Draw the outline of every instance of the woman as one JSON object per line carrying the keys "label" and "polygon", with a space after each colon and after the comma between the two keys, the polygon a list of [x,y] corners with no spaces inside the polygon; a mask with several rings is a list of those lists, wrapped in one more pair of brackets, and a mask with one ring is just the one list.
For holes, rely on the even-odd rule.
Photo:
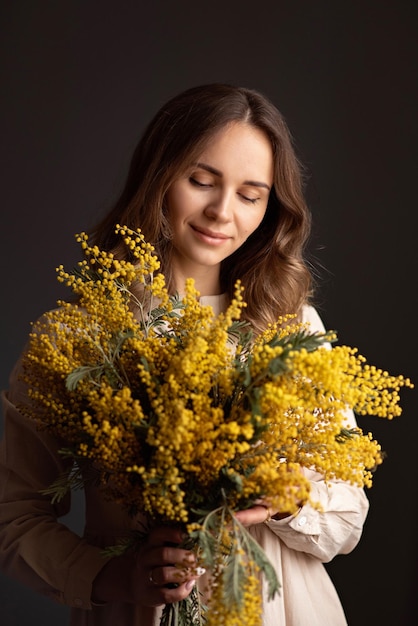
{"label": "woman", "polygon": [[[311,219],[302,192],[302,174],[285,122],[276,108],[262,95],[254,91],[220,84],[195,87],[170,100],[157,114],[147,128],[135,152],[126,184],[118,202],[93,232],[94,242],[105,250],[111,250],[122,259],[130,256],[115,234],[115,223],[141,229],[146,239],[155,245],[170,291],[184,292],[186,278],[193,277],[203,302],[211,304],[215,314],[227,307],[237,278],[244,285],[247,307],[243,314],[257,333],[283,314],[296,312],[300,320],[309,321],[313,332],[324,328],[314,308],[310,306],[311,276],[303,256]],[[97,487],[86,486],[86,530],[81,539],[57,521],[69,509],[69,501],[54,505],[39,494],[65,467],[57,452],[63,443],[40,431],[17,411],[16,405],[29,402],[24,384],[19,380],[19,362],[11,376],[10,387],[4,398],[6,425],[1,454],[0,554],[4,570],[35,589],[72,607],[71,625],[157,625],[162,605],[185,598],[203,573],[194,567],[194,555],[177,547],[182,538],[178,530],[155,528],[140,553],[104,559],[99,547],[110,544],[135,524],[123,510],[103,499]],[[341,604],[323,565],[337,554],[350,552],[359,541],[368,506],[363,489],[336,481],[330,489],[317,474],[308,471],[315,500],[322,504],[322,512],[306,504],[295,514],[271,510],[263,503],[235,514],[265,549],[276,569],[283,588],[272,602],[264,598],[264,626],[340,626],[347,624]],[[171,564],[183,562],[188,565],[178,587],[178,569]]]}

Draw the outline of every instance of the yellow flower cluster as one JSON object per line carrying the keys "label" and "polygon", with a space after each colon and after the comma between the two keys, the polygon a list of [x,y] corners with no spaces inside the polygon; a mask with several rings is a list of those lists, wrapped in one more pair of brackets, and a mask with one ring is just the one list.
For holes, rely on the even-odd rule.
{"label": "yellow flower cluster", "polygon": [[[371,486],[371,470],[382,461],[380,446],[371,435],[346,426],[346,410],[390,418],[400,414],[399,390],[413,385],[409,380],[368,365],[355,349],[344,346],[329,347],[333,334],[315,335],[288,315],[254,339],[239,320],[245,303],[238,283],[234,298],[226,312],[214,318],[211,307],[201,305],[192,281],[187,282],[184,300],[169,295],[154,252],[141,233],[118,225],[116,229],[135,261],[120,261],[111,253],[89,245],[87,234],[77,235],[85,256],[73,273],[58,267],[58,279],[68,285],[76,296],[76,302],[64,302],[35,322],[23,366],[32,402],[23,409],[43,427],[66,440],[76,461],[90,461],[102,477],[103,489],[132,512],[143,511],[154,521],[185,523],[199,546],[207,514],[225,505],[234,510],[250,506],[261,497],[278,509],[291,512],[310,497],[309,486],[303,468],[313,468],[327,479],[345,480],[360,486]],[[260,624],[259,568],[265,573],[265,561],[251,569],[252,557],[245,549],[241,597],[236,611],[225,604],[223,569],[224,550],[219,550],[214,561],[217,586],[212,591],[210,623],[223,624]],[[229,542],[229,552],[240,555],[242,547]],[[233,533],[233,542],[245,531]]]}
{"label": "yellow flower cluster", "polygon": [[[266,565],[264,553],[256,541],[244,529],[228,507],[222,507],[207,515],[200,532],[201,556],[203,562],[209,562],[211,569],[210,589],[208,591],[208,601],[207,626],[237,626],[243,623],[253,626],[260,626],[262,622],[262,609],[261,576],[263,571],[267,578],[268,586],[268,597],[272,597],[277,592],[279,585],[276,575],[271,566]],[[204,553],[211,541],[216,547],[212,549],[210,555]]]}
{"label": "yellow flower cluster", "polygon": [[[226,583],[223,578],[225,574],[219,575],[219,581],[213,584],[212,589],[212,594],[208,608],[208,617],[206,622],[206,626],[242,626],[243,622],[247,626],[260,626],[262,623],[262,610],[261,581],[257,574],[259,568],[253,565],[243,578],[240,594],[243,597],[241,602],[230,603],[225,596],[225,589]],[[239,555],[234,552],[234,556],[236,559]],[[224,571],[221,566],[221,571]]]}

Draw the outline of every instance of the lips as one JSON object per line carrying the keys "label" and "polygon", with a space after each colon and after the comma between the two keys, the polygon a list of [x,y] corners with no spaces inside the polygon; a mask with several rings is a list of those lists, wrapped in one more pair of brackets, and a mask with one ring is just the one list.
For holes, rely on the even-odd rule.
{"label": "lips", "polygon": [[230,237],[222,233],[214,231],[210,231],[212,230],[206,228],[193,225],[191,225],[191,227],[196,234],[200,235],[206,239],[211,239],[215,241],[223,240],[227,240],[231,238]]}

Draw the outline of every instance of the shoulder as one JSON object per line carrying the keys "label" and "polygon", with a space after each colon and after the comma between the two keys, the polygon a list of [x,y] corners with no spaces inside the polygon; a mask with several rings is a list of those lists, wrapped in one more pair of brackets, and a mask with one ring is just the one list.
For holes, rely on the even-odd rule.
{"label": "shoulder", "polygon": [[310,305],[304,305],[302,309],[302,323],[309,323],[310,329],[313,332],[325,332],[325,328],[321,318],[318,313],[314,307]]}

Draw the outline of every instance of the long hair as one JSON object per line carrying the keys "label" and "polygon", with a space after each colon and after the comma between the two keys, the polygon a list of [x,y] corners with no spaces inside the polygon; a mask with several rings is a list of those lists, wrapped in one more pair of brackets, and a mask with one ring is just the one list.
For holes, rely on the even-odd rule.
{"label": "long hair", "polygon": [[120,258],[129,258],[129,253],[115,233],[115,225],[119,223],[134,229],[139,227],[147,240],[155,246],[168,286],[172,287],[171,264],[171,233],[164,206],[165,195],[173,182],[184,175],[197,160],[212,137],[230,123],[237,122],[248,124],[263,131],[271,142],[274,161],[273,183],[265,216],[259,227],[236,252],[222,262],[220,279],[222,288],[232,298],[235,283],[239,278],[244,287],[244,297],[247,303],[243,317],[250,321],[255,331],[259,332],[282,315],[289,313],[299,314],[303,304],[308,301],[312,285],[312,277],[304,258],[304,250],[310,231],[310,214],[303,195],[303,169],[296,155],[290,132],[282,115],[269,99],[257,91],[225,84],[209,84],[191,88],[179,94],[162,107],[148,125],[134,152],[125,186],[115,205],[91,233],[95,243],[106,250],[111,250]]}

